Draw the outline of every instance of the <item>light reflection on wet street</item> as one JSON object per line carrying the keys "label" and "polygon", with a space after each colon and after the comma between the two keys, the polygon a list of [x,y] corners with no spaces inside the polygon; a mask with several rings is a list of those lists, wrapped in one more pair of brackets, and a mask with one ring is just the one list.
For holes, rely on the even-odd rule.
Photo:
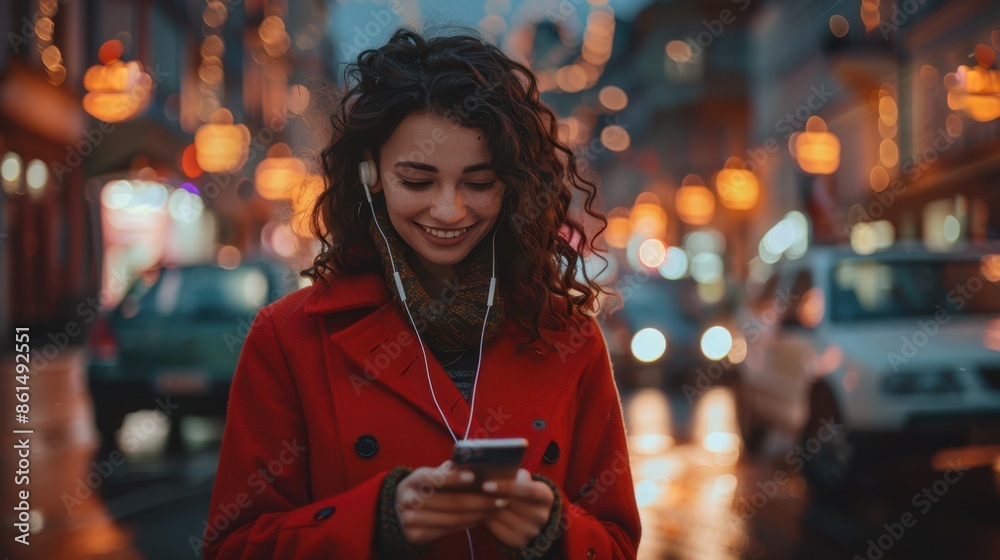
{"label": "light reflection on wet street", "polygon": [[[987,462],[962,473],[939,472],[928,477],[929,464],[894,463],[894,474],[876,473],[877,484],[871,489],[852,489],[840,495],[819,497],[800,474],[808,453],[789,455],[792,444],[773,436],[759,456],[749,457],[743,451],[736,423],[733,399],[729,388],[715,387],[704,394],[689,413],[687,402],[678,392],[667,398],[658,390],[642,390],[626,399],[634,477],[644,530],[639,559],[826,558],[1000,558],[1000,511],[997,507],[1000,472]],[[647,418],[687,418],[691,418],[690,439],[680,442],[668,433],[670,422],[657,424],[665,429],[657,435]],[[908,514],[914,523],[908,529],[901,521]]]}

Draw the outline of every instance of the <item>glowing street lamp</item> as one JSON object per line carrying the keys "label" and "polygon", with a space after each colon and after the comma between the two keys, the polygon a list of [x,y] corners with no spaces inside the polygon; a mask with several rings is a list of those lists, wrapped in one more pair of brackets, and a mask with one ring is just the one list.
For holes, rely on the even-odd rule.
{"label": "glowing street lamp", "polygon": [[714,214],[715,200],[711,191],[705,186],[702,178],[695,174],[689,174],[683,179],[681,188],[677,191],[675,199],[675,208],[679,218],[684,222],[690,225],[705,225],[711,222]]}
{"label": "glowing street lamp", "polygon": [[716,175],[716,189],[720,202],[724,207],[734,210],[750,210],[756,205],[759,194],[759,179],[752,171],[745,169],[743,161],[737,157],[730,157],[726,162],[725,167]]}
{"label": "glowing street lamp", "polygon": [[250,134],[247,126],[233,124],[233,117],[231,112],[225,109],[217,109],[212,115],[209,123],[199,127],[195,134],[196,157],[198,165],[203,171],[221,173],[234,172],[240,169],[247,160],[249,150]]}
{"label": "glowing street lamp", "polygon": [[833,173],[838,169],[840,161],[840,142],[836,135],[828,131],[825,121],[816,115],[808,119],[805,131],[793,134],[790,138],[790,148],[801,169],[806,173],[817,175],[828,175]]}
{"label": "glowing street lamp", "polygon": [[649,238],[664,238],[666,234],[668,221],[667,214],[656,195],[650,192],[642,192],[637,198],[635,203],[628,214],[628,219],[631,225],[631,230]]}
{"label": "glowing street lamp", "polygon": [[988,122],[1000,118],[1000,72],[981,66],[970,67],[962,65],[958,67],[957,72],[945,76],[945,83],[949,91],[948,96],[949,106],[954,109],[959,109],[973,119],[979,122]]}
{"label": "glowing street lamp", "polygon": [[292,189],[301,186],[302,182],[306,179],[307,171],[305,163],[298,158],[292,157],[290,148],[285,144],[279,143],[271,147],[265,160],[259,163],[255,171],[255,186],[258,193],[261,197],[270,200],[288,199],[293,198]]}
{"label": "glowing street lamp", "polygon": [[153,83],[152,78],[142,70],[141,64],[137,61],[124,62],[120,60],[123,49],[122,44],[115,39],[104,44],[100,50],[101,64],[90,67],[86,72],[83,79],[84,87],[87,91],[82,102],[84,110],[89,114],[105,122],[116,123],[131,119],[140,113],[149,105]]}

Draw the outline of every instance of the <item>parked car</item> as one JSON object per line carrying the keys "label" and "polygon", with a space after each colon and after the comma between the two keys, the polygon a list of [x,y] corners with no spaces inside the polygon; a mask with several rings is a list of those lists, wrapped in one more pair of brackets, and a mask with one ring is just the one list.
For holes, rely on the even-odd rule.
{"label": "parked car", "polygon": [[698,371],[707,368],[711,362],[701,351],[701,339],[706,329],[711,326],[719,306],[704,304],[697,292],[697,283],[689,277],[677,280],[666,280],[654,273],[621,289],[623,307],[606,318],[602,325],[615,368],[618,384],[626,389],[649,386],[658,386],[673,389],[694,381]]}
{"label": "parked car", "polygon": [[863,477],[901,454],[925,456],[934,451],[957,446],[1000,443],[1000,246],[976,246],[949,253],[930,252],[920,246],[899,246],[869,255],[859,255],[846,246],[814,247],[800,259],[780,262],[758,293],[748,298],[737,317],[748,345],[748,353],[738,372],[737,397],[740,420],[747,448],[754,449],[769,430],[777,430],[796,438],[804,451],[791,459],[818,488],[834,488],[857,475]]}
{"label": "parked car", "polygon": [[88,382],[94,405],[95,421],[105,450],[115,449],[115,434],[126,414],[143,409],[158,409],[169,418],[171,426],[170,445],[175,451],[181,443],[179,425],[181,417],[188,415],[224,417],[230,384],[248,328],[258,309],[297,288],[295,277],[290,271],[268,261],[244,262],[232,269],[207,264],[148,270],[133,283],[119,304],[99,317],[90,333],[88,348]]}

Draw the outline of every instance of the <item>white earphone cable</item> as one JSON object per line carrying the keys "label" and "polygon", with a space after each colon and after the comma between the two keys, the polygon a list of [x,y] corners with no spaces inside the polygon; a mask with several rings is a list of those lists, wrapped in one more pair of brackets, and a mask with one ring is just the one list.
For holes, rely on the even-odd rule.
{"label": "white earphone cable", "polygon": [[[373,221],[385,242],[393,271],[395,283],[420,346],[428,382],[433,401],[445,425],[455,442],[460,441],[452,429],[436,397],[429,371],[429,365],[424,344],[408,306],[404,288],[393,258],[387,237],[378,222],[371,196],[367,183],[362,181],[372,214]],[[494,229],[492,240],[492,271],[488,297],[486,314],[484,318],[479,347],[479,354],[471,398],[470,412],[465,433],[462,439],[468,439],[475,407],[475,400],[478,384],[478,379],[482,363],[482,358],[486,327],[488,323],[489,313],[493,304],[496,284],[495,269],[495,242],[496,234],[499,228]],[[466,529],[471,558],[475,559],[470,529]]]}
{"label": "white earphone cable", "polygon": [[492,238],[492,271],[490,287],[487,302],[487,308],[483,323],[477,369],[472,392],[470,413],[464,439],[467,439],[469,431],[471,427],[472,416],[475,406],[476,391],[478,383],[478,378],[479,368],[482,362],[483,344],[485,337],[485,331],[488,321],[489,314],[493,304],[493,298],[495,291],[496,278],[495,277],[495,241],[496,233],[499,228],[497,227],[494,231]]}

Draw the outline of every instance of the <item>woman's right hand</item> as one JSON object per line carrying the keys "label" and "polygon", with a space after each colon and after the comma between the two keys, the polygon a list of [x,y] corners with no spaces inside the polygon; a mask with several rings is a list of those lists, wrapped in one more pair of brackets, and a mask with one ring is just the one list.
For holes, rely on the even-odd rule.
{"label": "woman's right hand", "polygon": [[437,467],[419,467],[399,482],[396,488],[395,507],[405,539],[413,545],[422,546],[443,536],[480,525],[491,515],[506,507],[508,501],[488,496],[472,484],[472,472],[458,469],[449,459]]}

